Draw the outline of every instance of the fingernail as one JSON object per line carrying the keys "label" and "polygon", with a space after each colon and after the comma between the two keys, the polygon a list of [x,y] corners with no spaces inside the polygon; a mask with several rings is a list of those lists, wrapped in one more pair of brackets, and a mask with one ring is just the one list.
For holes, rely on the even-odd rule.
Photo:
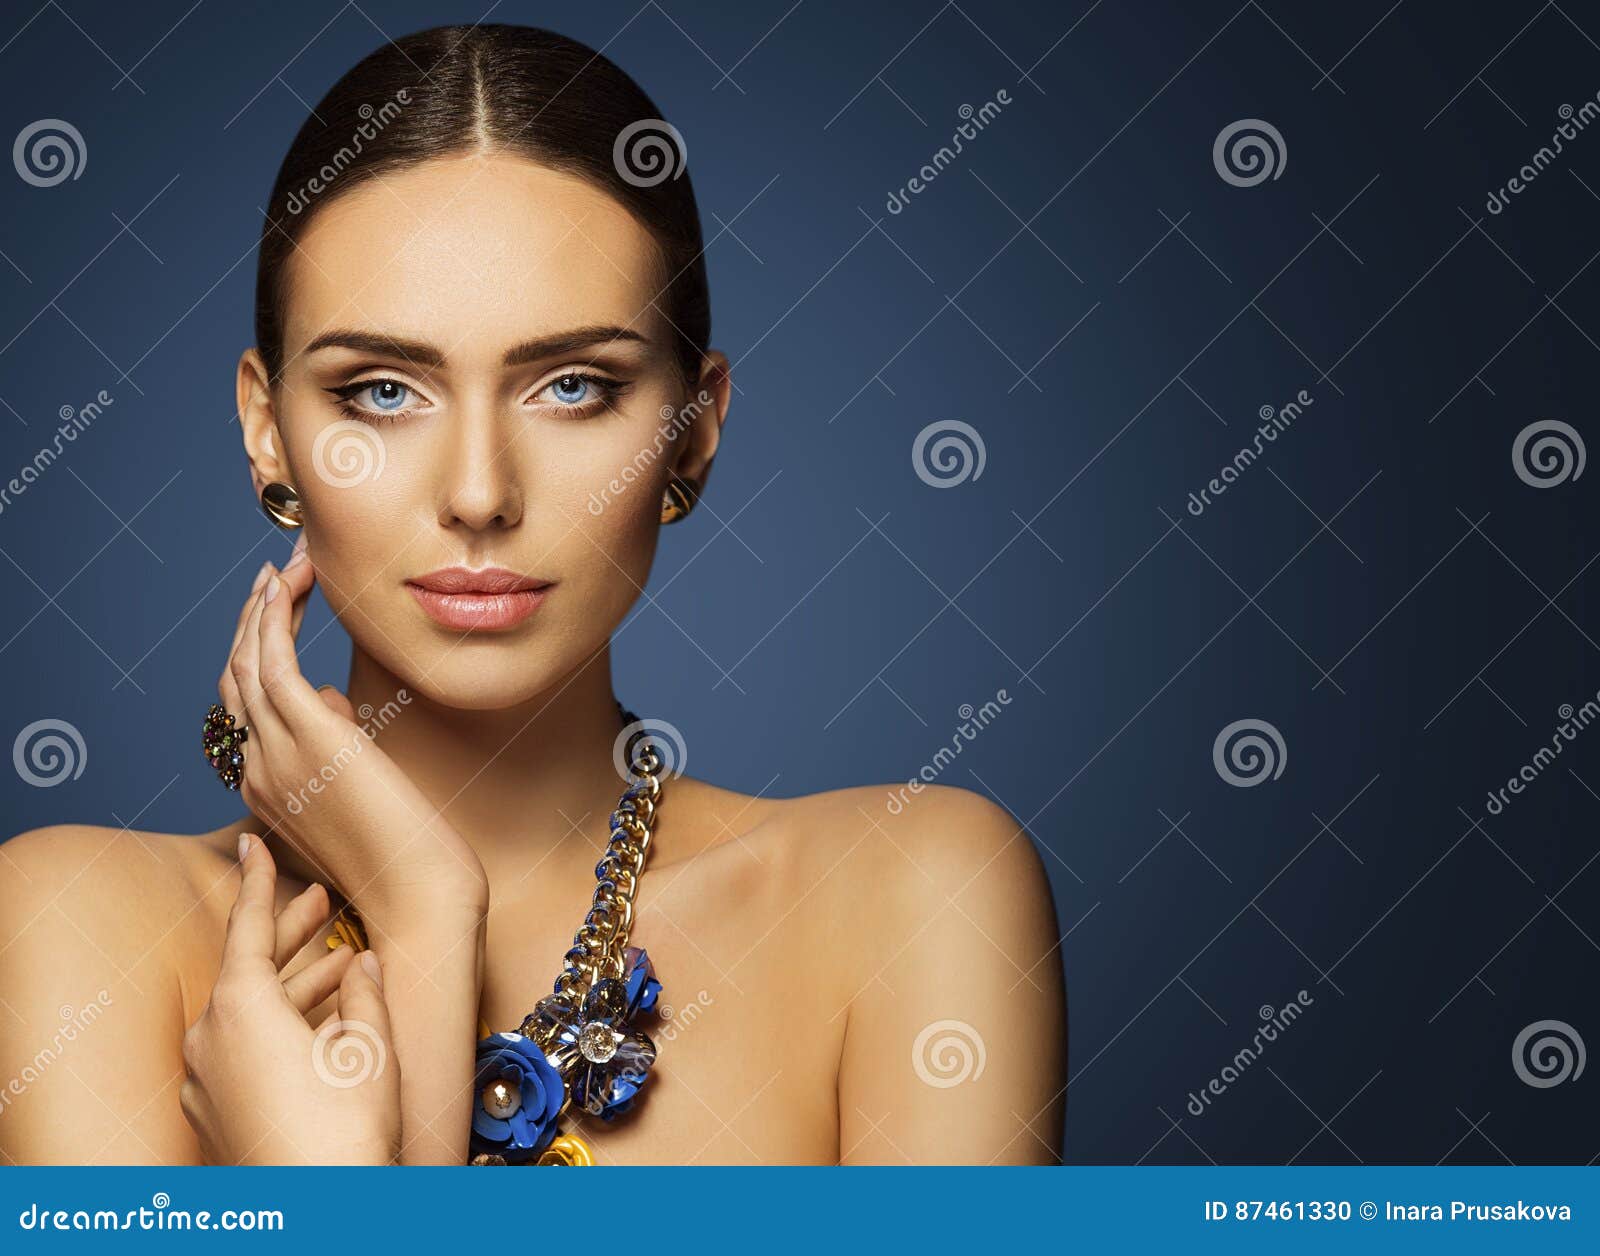
{"label": "fingernail", "polygon": [[238,845],[238,856],[241,862],[247,857],[251,846],[251,835],[247,833],[240,834]]}
{"label": "fingernail", "polygon": [[252,594],[258,591],[272,565],[270,561],[263,563],[255,577],[252,584],[251,589]]}
{"label": "fingernail", "polygon": [[274,576],[269,583],[264,594],[264,603],[269,604],[274,600],[278,593],[282,583],[280,579]]}
{"label": "fingernail", "polygon": [[375,954],[370,950],[361,952],[360,961],[370,978],[381,988],[383,984],[381,966]]}

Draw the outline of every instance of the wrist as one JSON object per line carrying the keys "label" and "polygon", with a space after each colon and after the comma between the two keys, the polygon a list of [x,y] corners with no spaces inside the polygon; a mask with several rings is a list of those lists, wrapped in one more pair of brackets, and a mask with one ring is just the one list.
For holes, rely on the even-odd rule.
{"label": "wrist", "polygon": [[441,935],[447,933],[466,934],[482,930],[488,914],[488,888],[486,882],[478,881],[447,887],[435,885],[387,886],[375,883],[358,897],[355,906],[364,921],[370,922],[374,933]]}

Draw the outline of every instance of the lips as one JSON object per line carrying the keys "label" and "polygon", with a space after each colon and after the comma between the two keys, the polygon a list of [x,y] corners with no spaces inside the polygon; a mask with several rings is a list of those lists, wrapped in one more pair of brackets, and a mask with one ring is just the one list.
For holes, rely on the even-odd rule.
{"label": "lips", "polygon": [[471,569],[453,566],[409,579],[406,586],[424,612],[441,625],[456,631],[489,631],[506,629],[528,618],[542,603],[553,582],[536,579],[502,568]]}

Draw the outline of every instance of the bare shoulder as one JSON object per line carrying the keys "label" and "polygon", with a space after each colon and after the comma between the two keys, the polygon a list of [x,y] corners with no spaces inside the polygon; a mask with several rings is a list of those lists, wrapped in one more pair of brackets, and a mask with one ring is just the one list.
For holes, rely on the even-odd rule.
{"label": "bare shoulder", "polygon": [[836,791],[796,802],[788,823],[815,836],[824,851],[858,873],[839,880],[828,900],[863,945],[834,950],[835,964],[853,976],[837,1083],[841,1162],[856,1164],[1053,1163],[1059,1159],[1066,1046],[1066,1018],[1060,934],[1045,867],[1023,823],[990,799],[962,788],[931,786],[915,792],[897,786]]}
{"label": "bare shoulder", "polygon": [[901,784],[851,787],[781,800],[765,817],[760,833],[771,843],[814,862],[845,863],[871,875],[869,893],[881,901],[885,895],[904,898],[991,897],[1015,903],[1019,898],[1048,901],[1048,883],[1041,861],[1022,823],[1002,806],[974,791],[943,785],[924,786],[913,795]]}
{"label": "bare shoulder", "polygon": [[[180,1047],[183,1030],[205,999],[235,875],[220,848],[225,833],[196,837],[63,824],[29,832],[0,845],[0,987],[5,990],[7,1015],[0,1017],[0,1075],[12,1079],[0,1095],[0,1153],[18,1163],[190,1163],[198,1154],[175,1100],[183,1075]],[[80,1131],[92,1125],[103,1137],[85,1142]]]}
{"label": "bare shoulder", "polygon": [[66,976],[64,961],[80,955],[88,968],[143,985],[140,974],[155,980],[174,971],[173,958],[185,954],[198,939],[214,939],[231,897],[234,862],[223,853],[224,832],[195,836],[69,824],[32,830],[0,844],[0,977],[25,976],[14,971],[36,956],[56,956],[45,972]]}
{"label": "bare shoulder", "polygon": [[[754,798],[692,782],[688,827],[698,830],[689,862],[698,866],[717,897],[768,915],[781,915],[807,935],[806,942],[839,957],[850,968],[851,940],[894,949],[940,925],[942,937],[971,936],[995,960],[984,934],[1009,951],[1020,972],[1035,967],[1056,942],[1055,914],[1045,868],[1023,824],[1003,807],[974,791],[938,785],[920,787],[914,794],[901,785],[857,786],[785,798]],[[854,971],[845,971],[840,980],[855,981]]]}

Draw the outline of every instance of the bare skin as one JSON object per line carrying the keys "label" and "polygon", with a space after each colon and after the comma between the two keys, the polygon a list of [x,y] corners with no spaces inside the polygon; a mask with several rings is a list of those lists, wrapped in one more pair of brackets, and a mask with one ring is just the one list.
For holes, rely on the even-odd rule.
{"label": "bare skin", "polygon": [[[549,986],[584,912],[618,790],[609,647],[649,575],[669,471],[704,485],[728,412],[727,359],[709,353],[695,382],[674,367],[650,235],[601,190],[515,157],[478,153],[424,164],[338,197],[310,222],[291,268],[283,381],[271,390],[254,349],[239,363],[239,416],[256,489],[278,480],[299,490],[307,517],[299,560],[265,571],[245,601],[218,693],[251,727],[243,799],[253,814],[198,837],[61,825],[0,845],[0,1080],[0,1153],[16,1162],[185,1163],[239,1161],[460,1163],[466,1156],[476,1027],[513,1028]],[[661,1054],[637,1110],[612,1126],[576,1122],[602,1163],[1040,1163],[1056,1159],[1065,1076],[1059,932],[1041,864],[1022,826],[1000,807],[968,791],[934,785],[895,809],[886,785],[791,798],[746,796],[685,776],[668,780],[631,938],[653,957],[671,1016],[645,1025]],[[304,1090],[304,1042],[340,999],[381,1000],[399,1091],[373,1089],[370,1110]],[[449,565],[500,566],[554,583],[537,613],[505,631],[449,631],[423,613],[405,581]],[[295,633],[315,582],[355,644],[346,694],[311,689],[295,663]],[[328,887],[359,905],[381,979],[370,988],[316,936],[296,944],[332,911]],[[712,400],[602,511],[588,505],[697,389]],[[327,472],[327,435],[378,431],[384,472],[356,483]],[[624,386],[604,404],[566,405],[591,366]],[[241,894],[239,839],[266,834],[257,888]],[[248,1035],[213,1013],[259,999],[278,1009]],[[292,947],[280,974],[266,953],[266,894]],[[634,332],[552,349],[550,339],[595,327]],[[250,957],[251,982],[219,979],[225,953]],[[402,348],[316,342],[352,328]],[[367,412],[386,396],[404,400],[402,419]],[[362,715],[389,705],[395,717],[373,733]],[[332,993],[302,1010],[289,991]]]}

